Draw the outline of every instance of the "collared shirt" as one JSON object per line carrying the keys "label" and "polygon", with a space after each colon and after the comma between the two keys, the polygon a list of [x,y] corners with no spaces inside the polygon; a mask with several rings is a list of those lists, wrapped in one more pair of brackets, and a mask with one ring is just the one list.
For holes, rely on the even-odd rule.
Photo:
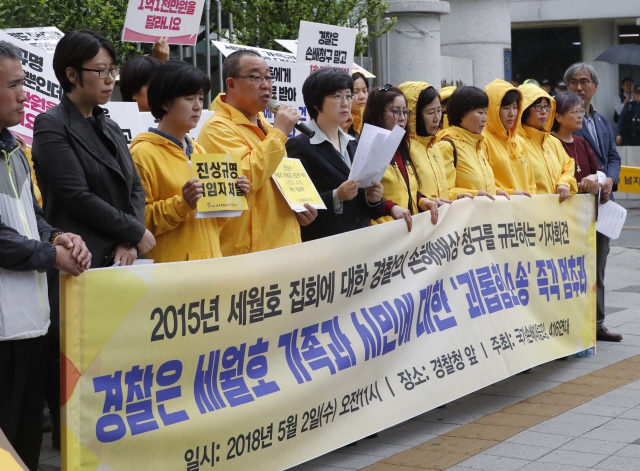
{"label": "collared shirt", "polygon": [[595,122],[595,112],[596,112],[595,108],[591,103],[589,112],[585,114],[584,119],[585,125],[586,123],[586,128],[589,133],[593,139],[597,148],[599,148],[599,142]]}
{"label": "collared shirt", "polygon": [[160,136],[165,138],[171,142],[175,144],[184,151],[189,159],[193,151],[193,146],[190,139],[186,135],[184,140],[185,140],[187,144],[186,146],[186,150],[184,149],[183,144],[179,140],[174,137],[163,132],[155,128],[149,127],[148,131],[156,134]]}
{"label": "collared shirt", "polygon": [[[351,169],[351,159],[348,153],[347,147],[350,141],[355,140],[354,137],[346,133],[340,128],[338,128],[338,132],[340,143],[341,151],[338,152],[349,169]],[[328,138],[319,127],[315,121],[316,120],[312,120],[306,124],[309,128],[315,132],[314,136],[310,139],[310,143],[314,145],[318,145],[326,141],[330,142]],[[338,196],[337,189],[333,189],[333,200],[334,212],[337,214],[342,214],[343,210],[343,205]]]}

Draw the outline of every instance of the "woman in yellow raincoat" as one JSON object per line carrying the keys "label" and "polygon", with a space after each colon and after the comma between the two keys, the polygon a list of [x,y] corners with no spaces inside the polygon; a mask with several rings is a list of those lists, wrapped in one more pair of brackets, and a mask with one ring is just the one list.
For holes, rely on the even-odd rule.
{"label": "woman in yellow raincoat", "polygon": [[421,184],[419,191],[427,197],[437,202],[439,206],[445,203],[450,202],[443,155],[435,145],[435,136],[438,131],[442,115],[439,93],[428,82],[405,82],[399,86],[407,100],[407,107],[412,111],[407,128],[410,140],[410,154]]}
{"label": "woman in yellow raincoat", "polygon": [[517,129],[522,111],[522,93],[506,81],[496,79],[484,88],[489,98],[489,106],[487,114],[487,123],[482,133],[487,149],[487,157],[494,173],[497,188],[502,189],[511,195],[523,195],[530,196],[535,194],[536,188],[531,161],[526,157],[522,138],[517,135]]}
{"label": "woman in yellow raincoat", "polygon": [[555,110],[555,101],[540,86],[529,84],[519,86],[523,96],[523,111],[517,133],[524,139],[526,157],[531,160],[536,186],[536,194],[558,194],[561,202],[577,192],[577,183],[574,176],[575,168],[574,160],[568,156],[561,143],[550,134],[554,120]]}

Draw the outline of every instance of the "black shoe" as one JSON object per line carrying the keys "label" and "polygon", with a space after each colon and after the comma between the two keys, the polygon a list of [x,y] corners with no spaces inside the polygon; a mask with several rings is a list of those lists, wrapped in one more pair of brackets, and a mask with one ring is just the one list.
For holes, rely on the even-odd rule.
{"label": "black shoe", "polygon": [[601,327],[603,328],[597,329],[596,335],[596,339],[600,341],[615,342],[620,342],[623,338],[621,334],[614,333],[609,331],[606,327]]}
{"label": "black shoe", "polygon": [[51,416],[48,414],[43,414],[42,420],[42,424],[43,432],[49,432],[52,430],[53,426]]}

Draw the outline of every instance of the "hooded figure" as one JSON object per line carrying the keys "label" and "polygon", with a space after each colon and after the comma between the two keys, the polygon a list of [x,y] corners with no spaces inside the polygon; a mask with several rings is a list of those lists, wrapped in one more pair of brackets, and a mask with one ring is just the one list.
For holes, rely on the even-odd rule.
{"label": "hooded figure", "polygon": [[[441,103],[445,103],[444,107],[446,108],[446,102],[456,90],[458,88],[455,86],[447,86],[440,89],[439,94]],[[445,129],[450,126],[448,118],[448,115],[445,110],[442,117],[442,128]]]}
{"label": "hooded figure", "polygon": [[[558,186],[563,185],[569,188],[569,194],[574,195],[577,191],[577,183],[574,176],[575,170],[575,162],[566,152],[559,140],[552,137],[550,133],[554,120],[555,112],[555,102],[552,97],[537,85],[528,84],[518,87],[524,97],[522,106],[525,124],[521,118],[518,122],[518,135],[524,139],[525,153],[532,164],[536,186],[536,194],[554,194],[558,192]],[[545,123],[540,129],[527,125],[527,116],[534,110],[525,111],[541,98],[545,98],[551,106]]]}
{"label": "hooded figure", "polygon": [[424,136],[418,135],[416,129],[417,121],[421,111],[416,108],[420,94],[432,85],[426,82],[405,82],[399,86],[405,95],[408,108],[413,111],[409,119],[410,136],[410,154],[421,183],[419,191],[427,197],[433,200],[437,198],[448,200],[449,194],[443,156],[439,149],[435,146],[435,136],[430,135]]}
{"label": "hooded figure", "polygon": [[[143,132],[135,137],[129,146],[146,195],[144,216],[145,226],[156,236],[156,246],[146,255],[157,263],[195,260],[222,257],[220,246],[218,224],[227,220],[218,218],[195,218],[196,211],[190,207],[182,195],[182,187],[192,176],[189,159],[183,150],[177,144],[158,134],[151,132]],[[194,153],[206,154],[204,149],[189,137]]]}
{"label": "hooded figure", "polygon": [[[508,82],[496,79],[484,88],[489,98],[489,103],[486,126],[482,132],[487,149],[487,158],[493,170],[497,188],[502,189],[512,195],[518,190],[534,195],[536,191],[536,186],[531,162],[525,155],[523,138],[517,135],[517,130],[522,114],[522,93]],[[518,106],[512,117],[511,113],[507,119],[512,118],[512,125],[507,129],[503,123],[500,114],[502,106],[514,106]],[[518,97],[510,96],[506,99],[511,103],[503,103],[505,96],[510,92]]]}

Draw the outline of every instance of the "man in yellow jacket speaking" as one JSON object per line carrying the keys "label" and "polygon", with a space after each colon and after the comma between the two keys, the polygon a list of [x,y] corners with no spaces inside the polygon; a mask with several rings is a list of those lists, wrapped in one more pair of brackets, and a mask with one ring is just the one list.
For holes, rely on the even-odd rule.
{"label": "man in yellow jacket speaking", "polygon": [[317,211],[308,205],[307,211],[297,214],[291,209],[271,177],[286,154],[285,145],[287,138],[300,118],[298,111],[283,104],[276,115],[273,126],[267,123],[262,114],[272,93],[270,70],[264,59],[258,53],[248,50],[240,50],[229,55],[223,65],[223,79],[227,92],[219,94],[214,101],[215,114],[205,123],[197,141],[209,153],[235,154],[242,158],[242,167],[251,184],[251,191],[247,199],[249,209],[239,217],[230,219],[220,231],[220,243],[223,256],[229,256],[277,248],[301,242],[300,225],[310,224],[317,215]]}

